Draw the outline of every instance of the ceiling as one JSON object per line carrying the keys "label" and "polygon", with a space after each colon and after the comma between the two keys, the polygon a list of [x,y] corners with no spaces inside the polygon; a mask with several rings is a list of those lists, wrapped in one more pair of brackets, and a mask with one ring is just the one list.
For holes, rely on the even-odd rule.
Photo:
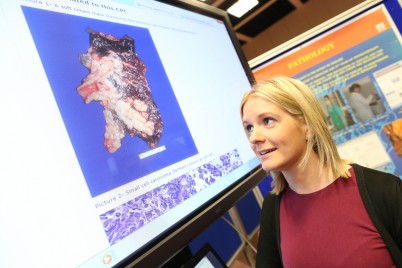
{"label": "ceiling", "polygon": [[[240,18],[228,14],[234,29],[239,40],[242,45],[250,41],[260,33],[292,12],[301,7],[305,3],[309,0],[259,0],[259,4],[245,14]],[[203,2],[226,11],[230,7],[238,0],[206,0],[201,2]]]}

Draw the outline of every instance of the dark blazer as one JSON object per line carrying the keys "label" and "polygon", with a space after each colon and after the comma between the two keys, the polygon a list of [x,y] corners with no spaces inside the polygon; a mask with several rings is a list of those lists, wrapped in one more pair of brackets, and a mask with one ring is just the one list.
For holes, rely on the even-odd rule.
{"label": "dark blazer", "polygon": [[[397,267],[402,268],[402,180],[398,177],[387,173],[372,169],[367,168],[356,164],[351,164],[355,172],[359,191],[366,209],[375,226],[384,240]],[[279,222],[279,212],[281,195],[277,196],[269,193],[265,198],[263,204],[261,214],[260,230],[256,264],[256,268],[260,268],[283,267],[281,258]]]}

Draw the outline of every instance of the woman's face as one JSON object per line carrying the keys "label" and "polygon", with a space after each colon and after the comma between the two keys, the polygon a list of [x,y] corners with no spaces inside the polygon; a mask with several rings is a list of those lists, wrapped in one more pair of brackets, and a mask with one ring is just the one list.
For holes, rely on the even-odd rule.
{"label": "woman's face", "polygon": [[243,107],[243,125],[249,140],[252,149],[260,161],[264,170],[269,171],[287,171],[297,167],[305,153],[307,145],[306,136],[306,125],[292,116],[286,111],[273,103],[261,97],[255,96],[251,96]]}

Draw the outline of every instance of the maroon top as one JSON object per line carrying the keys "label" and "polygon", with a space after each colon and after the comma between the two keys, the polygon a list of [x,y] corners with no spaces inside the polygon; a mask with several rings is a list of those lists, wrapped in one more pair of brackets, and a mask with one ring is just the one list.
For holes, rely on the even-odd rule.
{"label": "maroon top", "polygon": [[352,177],[348,179],[340,178],[322,190],[309,194],[298,194],[287,187],[283,194],[280,205],[280,226],[281,248],[284,267],[390,267],[396,267],[384,242],[371,220],[365,208],[359,193],[355,176],[353,169],[351,169]]}

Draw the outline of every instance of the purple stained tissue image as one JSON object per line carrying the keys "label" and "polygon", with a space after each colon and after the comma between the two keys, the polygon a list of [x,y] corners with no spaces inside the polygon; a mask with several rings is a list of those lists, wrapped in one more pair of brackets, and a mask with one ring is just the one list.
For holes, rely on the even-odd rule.
{"label": "purple stained tissue image", "polygon": [[184,201],[212,184],[217,180],[243,164],[237,150],[225,154],[214,160],[200,166],[150,191],[127,202],[107,212],[99,215],[109,242],[112,245],[126,237]]}

